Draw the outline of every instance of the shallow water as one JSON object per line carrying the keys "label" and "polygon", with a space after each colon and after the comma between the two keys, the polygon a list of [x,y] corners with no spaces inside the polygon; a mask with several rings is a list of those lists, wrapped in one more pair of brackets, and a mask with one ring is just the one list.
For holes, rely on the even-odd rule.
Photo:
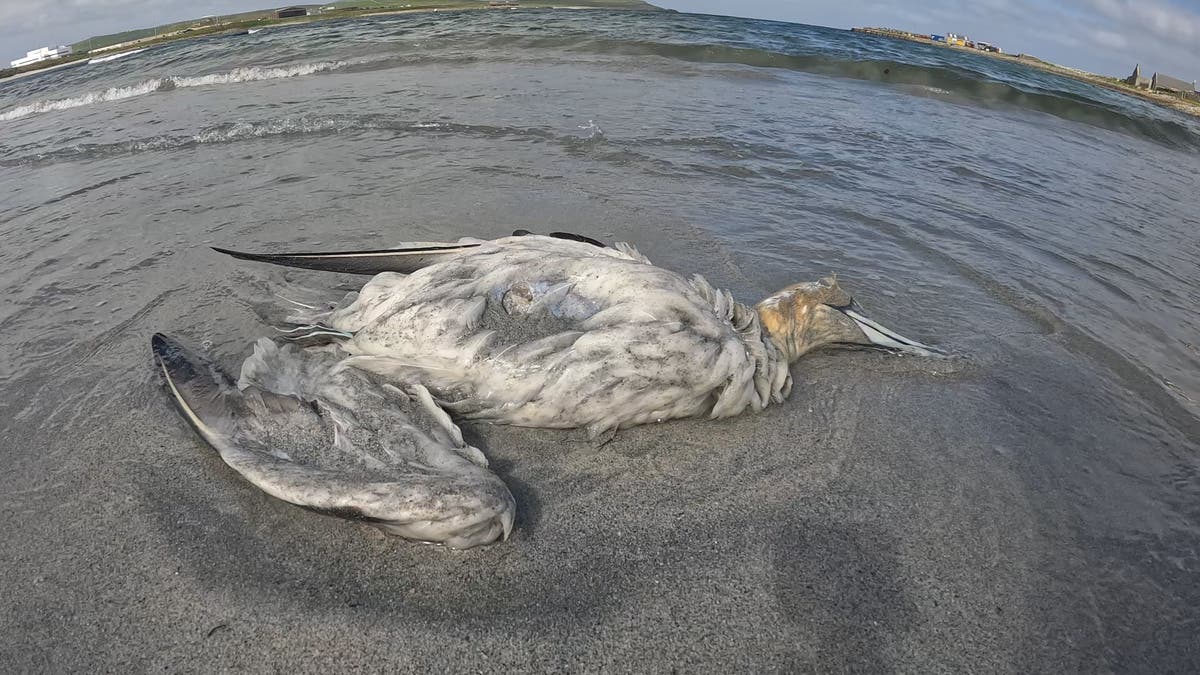
{"label": "shallow water", "polygon": [[[1105,90],[976,55],[807,26],[678,14],[523,11],[407,15],[294,27],[166,45],[119,60],[0,83],[0,352],[5,580],[0,661],[16,667],[177,667],[203,655],[227,666],[352,661],[485,669],[569,663],[634,670],[705,664],[747,668],[1186,670],[1200,667],[1194,636],[1200,620],[1200,237],[1200,125],[1190,118]],[[511,542],[461,554],[373,538],[358,527],[308,514],[258,495],[207,453],[167,405],[150,371],[149,334],[168,329],[205,345],[232,367],[269,328],[261,317],[278,281],[351,288],[362,281],[272,270],[219,257],[207,245],[249,249],[377,248],[403,241],[499,236],[518,228],[570,231],[637,244],[657,264],[706,277],[748,303],[786,284],[834,272],[875,319],[958,357],[936,362],[856,352],[820,354],[796,364],[793,399],[763,415],[722,422],[685,421],[624,432],[600,451],[570,434],[480,427],[474,431],[523,508]],[[285,625],[299,643],[326,645],[315,662],[275,643]]]}

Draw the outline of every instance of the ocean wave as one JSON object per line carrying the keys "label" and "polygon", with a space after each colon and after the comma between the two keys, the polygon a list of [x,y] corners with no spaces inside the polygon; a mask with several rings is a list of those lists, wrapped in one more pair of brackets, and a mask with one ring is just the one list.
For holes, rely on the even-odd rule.
{"label": "ocean wave", "polygon": [[624,68],[630,58],[637,59],[640,68],[672,68],[672,64],[747,66],[747,72],[779,70],[897,85],[925,96],[933,94],[963,105],[1024,109],[1143,138],[1174,147],[1182,145],[1200,150],[1200,126],[1171,110],[1159,109],[1124,94],[1018,64],[1000,63],[982,55],[979,69],[918,54],[910,61],[894,53],[875,52],[873,59],[860,53],[803,53],[779,46],[765,47],[704,42],[684,42],[592,36],[583,34],[536,37],[499,35],[486,40],[487,47],[496,51],[511,50],[522,53],[540,52],[560,59],[575,54],[586,55],[585,62],[615,57]]}
{"label": "ocean wave", "polygon": [[296,136],[367,132],[376,131],[395,136],[466,137],[489,140],[505,140],[556,144],[573,153],[588,153],[600,161],[621,161],[634,160],[654,162],[634,149],[640,147],[687,147],[724,159],[743,157],[747,152],[759,157],[793,157],[789,151],[774,146],[712,137],[672,138],[647,137],[611,140],[593,120],[575,130],[556,130],[539,127],[475,124],[446,121],[428,121],[405,119],[383,114],[313,114],[216,124],[189,135],[161,135],[108,143],[80,143],[39,152],[0,158],[0,167],[46,166],[64,162],[81,162],[153,152],[170,152],[203,146],[230,144],[273,138],[280,139]]}
{"label": "ocean wave", "polygon": [[[1200,148],[1200,127],[1175,111],[1153,109],[1149,104],[1081,82],[1003,62],[983,63],[976,69],[962,63],[944,63],[930,56],[907,60],[895,54],[875,53],[869,59],[860,54],[828,53],[798,53],[776,44],[770,48],[716,43],[669,42],[657,40],[603,37],[585,33],[542,37],[502,35],[471,43],[487,51],[487,60],[570,60],[573,54],[590,62],[616,58],[625,66],[631,57],[644,68],[677,68],[676,64],[746,66],[746,72],[782,70],[895,85],[922,96],[933,94],[957,104],[1024,109],[1147,139],[1167,145]],[[40,101],[0,112],[0,123],[33,114],[119,100],[179,88],[218,86],[335,72],[357,72],[430,64],[466,65],[478,61],[483,54],[422,52],[390,52],[348,60],[324,61],[277,66],[250,66],[211,74],[152,78],[135,85],[112,88],[67,99]],[[467,46],[463,43],[453,42],[455,49]]]}
{"label": "ocean wave", "polygon": [[255,66],[236,68],[228,72],[189,77],[174,77],[170,79],[176,87],[195,87],[281,79],[337,70],[349,65],[353,62],[341,61],[329,61],[327,62],[308,63],[278,67],[261,67]]}
{"label": "ocean wave", "polygon": [[1138,109],[1140,102],[1130,99],[1129,106],[1110,102],[1112,98],[1127,96],[1049,73],[1014,74],[1009,82],[999,79],[992,74],[959,66],[906,62],[883,58],[874,59],[850,58],[827,54],[799,54],[752,47],[697,43],[671,43],[643,40],[531,38],[504,38],[509,45],[626,57],[659,57],[665,60],[701,64],[741,65],[756,68],[777,69],[920,88],[968,104],[990,107],[1004,106],[1030,110],[1110,130],[1139,136],[1167,145],[1200,148],[1200,128],[1173,111]]}
{"label": "ocean wave", "polygon": [[164,135],[111,143],[82,143],[35,154],[0,159],[0,167],[53,164],[62,161],[78,161],[155,151],[167,151],[203,145],[232,143],[248,140],[283,136],[377,130],[400,134],[454,134],[493,138],[509,138],[520,137],[547,140],[558,138],[553,132],[537,128],[476,125],[447,122],[409,121],[382,115],[312,115],[277,118],[258,121],[242,121],[225,123],[206,128],[192,135]]}
{"label": "ocean wave", "polygon": [[[452,137],[553,144],[574,155],[586,155],[593,161],[618,164],[625,169],[635,165],[654,175],[669,176],[691,175],[695,172],[710,173],[735,172],[747,179],[774,175],[768,170],[750,168],[741,163],[746,157],[792,159],[796,156],[787,149],[767,144],[710,136],[673,138],[643,137],[610,139],[594,121],[578,126],[575,130],[433,121],[410,120],[377,114],[340,114],[292,116],[254,121],[242,121],[219,124],[189,135],[164,135],[119,142],[77,144],[40,153],[0,159],[0,167],[46,166],[64,162],[84,162],[151,152],[177,152],[199,147],[274,139],[286,142],[289,137],[330,134],[376,132],[395,136]],[[721,164],[715,168],[691,161],[682,164],[644,152],[643,148],[684,148],[707,155]],[[812,170],[786,173],[789,178],[815,175]]]}
{"label": "ocean wave", "polygon": [[78,96],[54,100],[44,100],[16,107],[0,113],[0,122],[18,119],[29,115],[69,109],[96,104],[112,102],[176,88],[183,88],[222,85],[289,78],[337,70],[360,63],[360,61],[325,61],[319,62],[270,67],[253,66],[236,68],[231,71],[194,76],[179,76],[152,78],[133,85],[109,88],[101,91],[88,92]]}
{"label": "ocean wave", "polygon": [[143,95],[156,91],[163,86],[163,79],[150,79],[134,85],[109,88],[101,91],[89,92],[79,96],[55,100],[43,100],[10,109],[0,114],[0,121],[11,121],[28,115],[68,109],[95,104],[121,100]]}

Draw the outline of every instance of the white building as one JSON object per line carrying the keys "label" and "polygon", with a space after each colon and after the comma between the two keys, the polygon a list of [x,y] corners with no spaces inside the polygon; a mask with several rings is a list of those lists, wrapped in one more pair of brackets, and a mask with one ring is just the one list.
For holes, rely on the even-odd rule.
{"label": "white building", "polygon": [[69,55],[73,52],[70,46],[61,45],[57,47],[45,47],[27,52],[26,57],[11,61],[11,67],[15,68],[46,60]]}

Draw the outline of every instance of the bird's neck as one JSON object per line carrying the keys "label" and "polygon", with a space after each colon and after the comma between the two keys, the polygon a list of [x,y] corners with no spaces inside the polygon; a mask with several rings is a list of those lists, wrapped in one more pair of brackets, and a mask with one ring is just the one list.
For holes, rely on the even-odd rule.
{"label": "bird's neck", "polygon": [[[734,397],[746,397],[739,406],[723,406],[720,399],[716,405],[727,413],[749,407],[759,410],[773,402],[780,402],[789,394],[792,382],[786,352],[767,331],[756,309],[735,301],[728,292],[715,289],[698,275],[690,281],[694,288],[711,303],[714,312],[729,321],[746,348],[746,354],[752,363],[753,373],[750,378],[754,384],[747,389],[745,379],[737,388],[730,382],[730,389],[736,389],[740,392]],[[723,392],[719,397],[723,400],[728,392]]]}
{"label": "bird's neck", "polygon": [[788,364],[792,363],[798,359],[807,349],[803,341],[798,339],[800,331],[796,323],[795,316],[790,307],[780,302],[775,298],[768,298],[754,307],[764,332],[764,338],[769,340],[779,351]]}

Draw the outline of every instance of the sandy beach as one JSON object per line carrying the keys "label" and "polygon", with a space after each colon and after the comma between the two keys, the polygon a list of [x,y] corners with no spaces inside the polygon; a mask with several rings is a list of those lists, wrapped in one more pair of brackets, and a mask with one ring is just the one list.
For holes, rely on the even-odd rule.
{"label": "sandy beach", "polygon": [[[1198,597],[1184,575],[1130,583],[1111,560],[1138,561],[1157,550],[1153,541],[1127,543],[1092,539],[1085,521],[1131,518],[1119,502],[1090,502],[1090,514],[1079,513],[1072,496],[1111,488],[1110,468],[1085,472],[1057,463],[1064,420],[1089,420],[1088,436],[1115,448],[1135,441],[1135,433],[1118,420],[1092,417],[1099,374],[1066,370],[1052,335],[993,341],[958,339],[972,357],[937,361],[864,352],[813,354],[794,367],[797,386],[789,401],[762,414],[724,421],[687,420],[628,430],[596,449],[581,434],[485,426],[467,429],[519,502],[517,528],[508,543],[460,552],[386,537],[370,527],[312,514],[270,498],[238,478],[176,415],[151,370],[146,334],[191,313],[192,291],[154,298],[126,327],[92,344],[88,379],[8,383],[3,410],[10,465],[0,484],[6,521],[3,632],[0,662],[13,671],[182,670],[429,670],[715,671],[1088,671],[1112,663],[1138,666],[1195,662],[1186,622]],[[157,274],[202,268],[218,280],[200,290],[201,306],[222,302],[245,272],[198,246],[176,254]],[[95,400],[111,371],[131,374],[136,385]],[[1013,385],[1031,374],[1073,384],[1064,389],[1022,390]],[[224,330],[254,323],[243,309]],[[71,443],[44,440],[69,428]],[[677,255],[712,255],[691,244]],[[93,397],[87,410],[74,405],[84,391]],[[650,242],[649,251],[665,255],[665,242]],[[1061,411],[1049,419],[1033,412],[1053,407]],[[1026,316],[1008,319],[1039,332]]]}
{"label": "sandy beach", "polygon": [[[267,41],[183,41],[85,70],[69,69],[0,86],[0,237],[0,459],[0,635],[0,672],[921,672],[1196,672],[1200,666],[1195,630],[1200,608],[1200,381],[1196,375],[1196,220],[1184,196],[1200,170],[1189,127],[1108,102],[1053,109],[969,68],[974,59],[893,69],[893,75],[953,71],[972,81],[924,80],[947,92],[876,80],[863,66],[891,58],[843,30],[697,15],[560,12],[510,12],[465,12],[449,22],[433,14],[366,18],[340,36],[317,26],[288,28]],[[466,430],[517,498],[517,524],[508,542],[465,552],[411,543],[274,500],[241,479],[179,419],[152,366],[150,335],[170,331],[235,371],[257,337],[275,334],[281,283],[346,293],[365,280],[272,268],[216,255],[210,245],[255,251],[379,249],[405,242],[501,237],[518,228],[632,242],[656,265],[705,278],[749,304],[789,284],[834,274],[873,320],[952,354],[946,360],[829,350],[799,360],[791,398],[760,413],[722,421],[684,420],[629,429],[597,448],[580,433],[473,425]]]}

